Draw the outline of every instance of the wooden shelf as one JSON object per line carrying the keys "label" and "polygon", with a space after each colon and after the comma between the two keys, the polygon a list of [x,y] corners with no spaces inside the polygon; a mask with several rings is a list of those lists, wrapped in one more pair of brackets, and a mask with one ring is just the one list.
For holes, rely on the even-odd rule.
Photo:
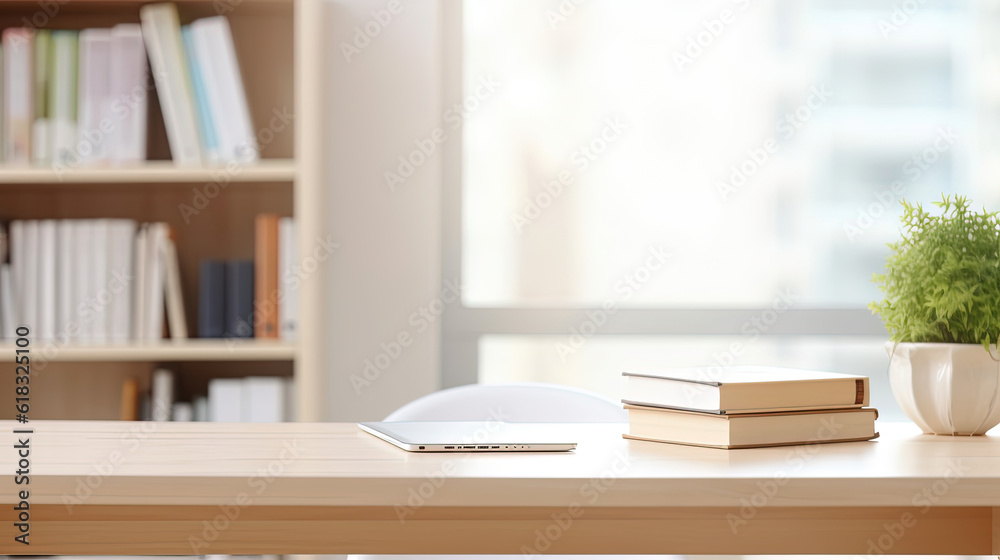
{"label": "wooden shelf", "polygon": [[[64,7],[93,6],[100,8],[125,5],[132,5],[139,6],[150,2],[147,0],[63,0],[59,3]],[[294,5],[294,0],[227,0],[224,5],[231,9],[248,4],[253,5],[273,5],[280,6],[285,5],[290,6]],[[38,0],[0,0],[0,8],[12,8],[31,7],[38,9]],[[205,4],[211,5],[218,0],[171,0],[180,6]]]}
{"label": "wooden shelf", "polygon": [[296,165],[294,159],[264,159],[255,163],[235,166],[229,171],[226,166],[208,167],[179,167],[168,161],[154,161],[131,167],[86,167],[58,171],[49,167],[0,167],[0,184],[66,185],[143,183],[147,184],[194,183],[225,181],[232,183],[293,182],[296,175]]}
{"label": "wooden shelf", "polygon": [[[293,361],[296,356],[296,344],[280,341],[266,341],[255,339],[189,339],[181,341],[166,340],[159,343],[119,345],[85,346],[68,346],[60,349],[54,355],[48,356],[42,351],[47,347],[44,343],[34,342],[30,352],[37,357],[33,361],[41,360],[44,355],[49,362],[143,362],[166,361]],[[15,357],[15,347],[5,343],[0,349],[0,362],[13,362]]]}
{"label": "wooden shelf", "polygon": [[[229,19],[251,119],[259,136],[262,160],[227,172],[226,166],[177,167],[169,159],[169,144],[158,102],[150,97],[147,151],[152,160],[122,167],[81,167],[60,172],[48,166],[22,167],[0,165],[0,205],[7,220],[126,218],[139,222],[167,222],[175,228],[187,317],[197,313],[198,272],[201,259],[250,259],[254,254],[254,225],[257,214],[270,213],[297,218],[299,254],[307,255],[317,237],[324,239],[330,234],[328,218],[324,110],[328,103],[319,56],[331,21],[321,3],[313,0],[176,0],[182,23],[222,14]],[[316,421],[326,418],[326,357],[325,316],[326,274],[321,268],[301,283],[298,343],[249,339],[235,345],[220,339],[166,340],[148,344],[72,345],[49,354],[41,340],[32,340],[33,366],[46,359],[53,364],[36,382],[41,383],[32,410],[44,416],[72,419],[111,419],[119,416],[121,386],[125,379],[137,379],[143,392],[147,391],[154,364],[165,363],[178,375],[179,391],[186,395],[205,394],[209,380],[222,377],[273,376],[294,377],[299,420]],[[58,0],[58,15],[45,10],[37,0],[0,0],[0,28],[24,26],[26,20],[41,28],[79,30],[139,22],[139,8],[153,0]],[[16,356],[12,341],[0,341],[0,360],[11,365]],[[205,185],[224,182],[230,186],[215,197]],[[1,398],[14,399],[13,384],[0,389]],[[212,199],[211,206],[201,206],[199,195]],[[181,205],[193,206],[199,212],[193,215]]]}

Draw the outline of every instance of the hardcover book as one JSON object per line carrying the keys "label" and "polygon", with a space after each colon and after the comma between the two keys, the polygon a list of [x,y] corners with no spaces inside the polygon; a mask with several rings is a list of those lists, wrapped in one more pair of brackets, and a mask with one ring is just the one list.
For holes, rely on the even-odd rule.
{"label": "hardcover book", "polygon": [[626,405],[630,421],[629,432],[624,438],[657,442],[729,449],[858,441],[870,440],[879,436],[874,427],[877,411],[869,408],[780,412],[753,414],[713,414],[630,405]]}
{"label": "hardcover book", "polygon": [[840,408],[860,408],[869,405],[869,379],[863,376],[770,367],[746,366],[719,369],[703,368],[680,368],[648,373],[626,372],[622,374],[627,378],[624,403],[722,414],[734,413],[809,410]]}

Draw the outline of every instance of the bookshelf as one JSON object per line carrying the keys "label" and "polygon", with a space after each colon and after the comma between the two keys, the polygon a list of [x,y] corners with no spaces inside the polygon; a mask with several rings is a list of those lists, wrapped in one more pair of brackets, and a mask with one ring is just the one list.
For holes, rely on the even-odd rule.
{"label": "bookshelf", "polygon": [[[190,339],[178,341],[168,340],[155,344],[113,345],[86,345],[61,347],[50,356],[42,356],[46,362],[127,362],[233,361],[290,361],[295,359],[296,344],[287,342],[246,340],[227,341],[214,339]],[[15,359],[15,347],[3,345],[0,349],[0,363],[13,363]]]}
{"label": "bookshelf", "polygon": [[[59,171],[49,167],[0,165],[0,217],[7,220],[125,218],[143,222],[167,222],[175,229],[188,331],[194,336],[197,322],[198,263],[203,258],[246,259],[253,258],[254,217],[262,212],[296,217],[300,255],[308,255],[323,232],[325,201],[321,188],[321,90],[322,82],[314,69],[318,60],[302,60],[298,53],[315,52],[322,43],[322,29],[313,0],[177,0],[182,23],[220,14],[229,18],[254,127],[258,132],[268,127],[276,111],[293,115],[290,121],[266,133],[260,143],[260,162],[229,167],[181,167],[172,163],[157,95],[149,97],[148,161],[123,167],[83,167]],[[142,390],[148,389],[152,370],[162,366],[175,371],[181,401],[204,392],[211,378],[265,375],[296,378],[296,418],[307,422],[324,419],[323,270],[305,279],[297,293],[300,306],[297,341],[197,339],[116,345],[54,347],[45,341],[33,340],[32,419],[118,420],[122,381],[134,377]],[[56,14],[46,14],[35,1],[0,0],[0,28],[24,26],[24,19],[46,29],[83,29],[138,22],[142,0],[62,0]],[[190,204],[195,191],[213,183],[222,187],[196,215],[181,215],[179,205]],[[0,367],[13,367],[14,347],[0,344]],[[0,398],[13,402],[14,383],[0,385]],[[12,407],[3,407],[0,418],[12,418]]]}
{"label": "bookshelf", "polygon": [[[50,168],[23,167],[5,168],[0,163],[0,189],[12,185],[23,185],[46,186],[104,184],[164,184],[205,183],[216,181],[219,176],[228,172],[225,167],[198,167],[190,168],[178,167],[167,161],[153,161],[141,165],[112,168],[82,168],[67,172],[58,172]],[[240,168],[232,177],[236,187],[265,183],[278,183],[291,185],[295,178],[296,166],[294,159],[273,158]]]}

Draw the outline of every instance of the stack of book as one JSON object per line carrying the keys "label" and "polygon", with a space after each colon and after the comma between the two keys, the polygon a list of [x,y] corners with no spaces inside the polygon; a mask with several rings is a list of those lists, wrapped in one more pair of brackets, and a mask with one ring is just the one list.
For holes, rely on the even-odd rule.
{"label": "stack of book", "polygon": [[147,159],[148,101],[155,83],[173,161],[179,164],[192,164],[257,161],[258,148],[228,20],[222,16],[200,19],[182,27],[174,4],[149,4],[140,9],[141,24],[121,24],[111,28],[55,31],[20,28],[3,29],[0,94],[3,98],[0,158],[7,165],[46,165],[57,169],[81,166],[130,164]]}
{"label": "stack of book", "polygon": [[294,420],[294,387],[292,378],[257,376],[242,378],[214,378],[209,382],[206,413],[207,421],[220,422],[281,422]]}
{"label": "stack of book", "polygon": [[869,403],[869,378],[860,376],[778,368],[750,367],[735,367],[721,370],[698,368],[668,370],[660,373],[622,373],[626,378],[626,389],[623,401],[629,414],[629,433],[624,436],[631,439],[729,449],[870,440],[879,436],[874,426],[878,411],[866,407]]}
{"label": "stack of book", "polygon": [[137,379],[130,378],[123,381],[120,419],[124,421],[135,421],[139,420],[163,422],[170,421],[186,422],[199,421],[234,422],[281,422],[294,420],[294,383],[291,377],[260,376],[241,378],[218,378],[210,380],[207,395],[196,395],[189,402],[178,400],[176,375],[170,370],[161,368],[153,371],[148,392],[141,392]]}
{"label": "stack of book", "polygon": [[254,261],[205,259],[200,262],[199,285],[198,336],[202,338],[253,338],[295,340],[297,320],[297,285],[301,281],[299,268],[294,264],[296,233],[294,218],[261,213],[255,220],[255,252]]}
{"label": "stack of book", "polygon": [[0,336],[12,340],[17,325],[28,325],[37,339],[43,342],[55,341],[61,344],[111,344],[135,341],[153,341],[163,338],[165,322],[171,338],[187,338],[187,332],[179,266],[173,231],[167,223],[142,224],[126,219],[88,219],[84,220],[30,220],[10,222],[9,229],[0,227]]}

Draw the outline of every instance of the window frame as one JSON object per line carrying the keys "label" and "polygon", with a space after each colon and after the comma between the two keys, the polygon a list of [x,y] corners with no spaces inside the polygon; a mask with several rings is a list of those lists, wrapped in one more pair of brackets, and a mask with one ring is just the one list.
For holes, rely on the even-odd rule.
{"label": "window frame", "polygon": [[[443,307],[441,329],[441,380],[443,388],[476,383],[479,379],[479,340],[488,335],[569,335],[588,320],[588,313],[598,312],[599,308],[520,308],[466,307],[461,298]],[[620,308],[593,336],[661,335],[666,336],[702,335],[739,336],[743,327],[749,319],[762,313],[767,308],[711,308],[652,307],[648,308]],[[459,127],[442,147],[442,280],[462,284],[462,225],[463,129]],[[868,336],[886,338],[886,332],[880,321],[865,307],[806,307],[787,310],[762,336]],[[442,91],[443,107],[451,106],[463,99],[463,0],[442,2]]]}

